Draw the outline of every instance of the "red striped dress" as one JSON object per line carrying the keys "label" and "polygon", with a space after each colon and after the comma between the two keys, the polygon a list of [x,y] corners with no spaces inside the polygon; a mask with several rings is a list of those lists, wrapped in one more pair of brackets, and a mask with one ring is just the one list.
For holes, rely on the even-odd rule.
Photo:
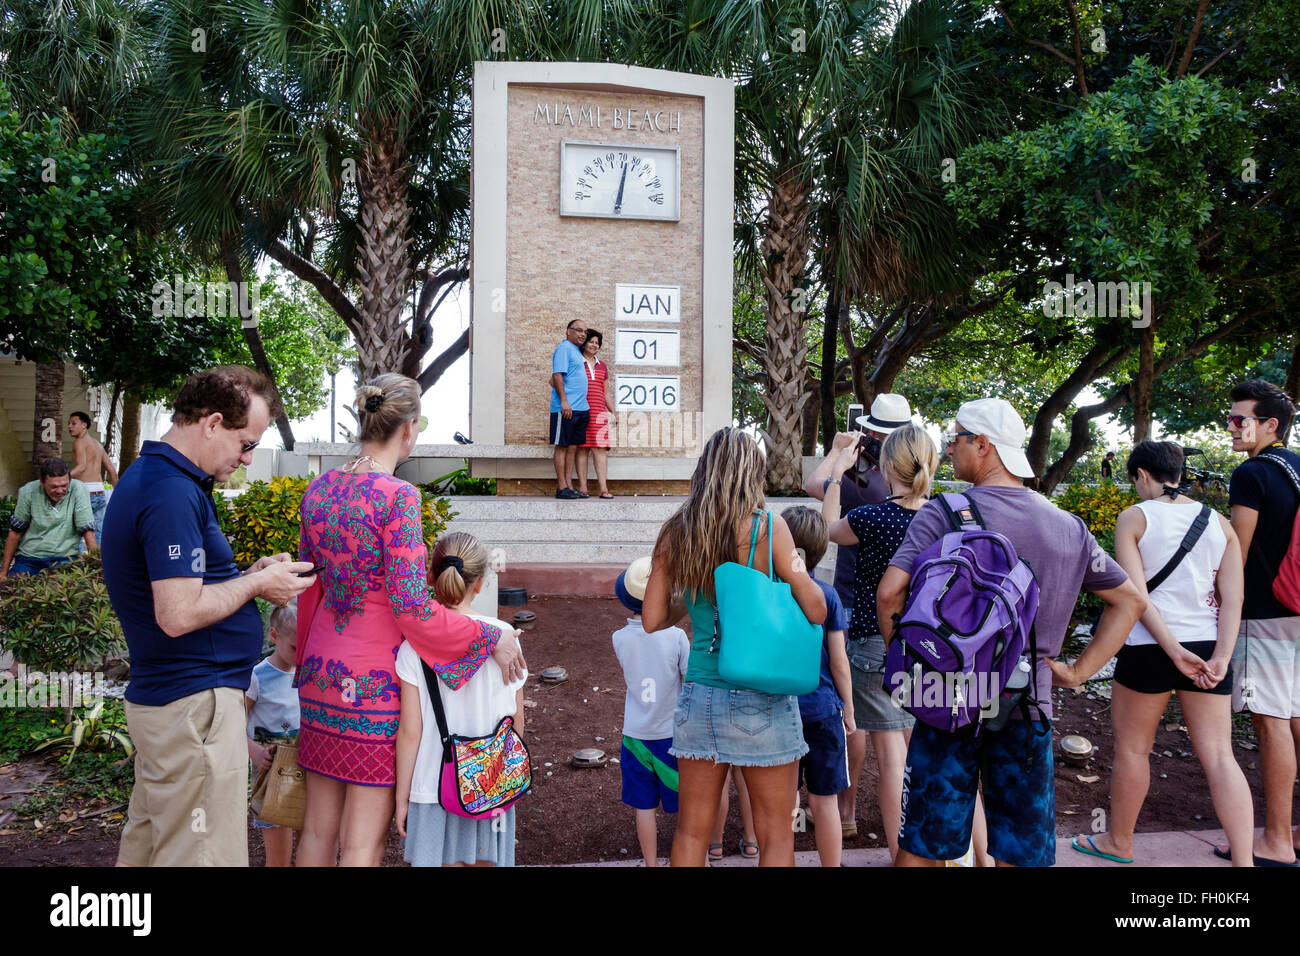
{"label": "red striped dress", "polygon": [[605,384],[608,378],[608,366],[602,361],[597,361],[593,367],[591,363],[584,361],[587,378],[587,396],[589,411],[589,417],[584,446],[607,449],[611,448],[609,414],[605,399]]}

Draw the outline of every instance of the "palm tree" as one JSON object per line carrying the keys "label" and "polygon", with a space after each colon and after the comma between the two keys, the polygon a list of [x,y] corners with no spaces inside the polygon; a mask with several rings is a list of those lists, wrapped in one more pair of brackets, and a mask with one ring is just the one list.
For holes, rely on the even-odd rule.
{"label": "palm tree", "polygon": [[[537,43],[542,7],[528,0],[507,5],[483,0],[330,0],[308,3],[301,0],[201,0],[201,16],[187,0],[160,0],[172,30],[157,69],[157,82],[165,93],[146,119],[188,227],[220,244],[227,263],[268,255],[318,291],[343,320],[357,343],[361,378],[396,369],[417,378],[425,389],[468,347],[468,333],[422,369],[432,339],[430,320],[437,305],[467,274],[470,81],[473,63],[504,38],[512,51]],[[192,54],[189,29],[194,22],[211,23],[202,57]],[[408,328],[407,307],[418,284],[413,320]]]}

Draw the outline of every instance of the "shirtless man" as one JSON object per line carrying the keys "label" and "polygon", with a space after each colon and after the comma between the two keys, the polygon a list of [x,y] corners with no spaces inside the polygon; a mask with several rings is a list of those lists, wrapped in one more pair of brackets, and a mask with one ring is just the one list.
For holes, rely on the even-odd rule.
{"label": "shirtless man", "polygon": [[68,429],[74,440],[75,462],[71,469],[71,477],[84,483],[89,493],[94,517],[96,540],[101,537],[104,514],[109,496],[102,481],[105,471],[114,487],[118,482],[118,474],[104,448],[90,433],[91,419],[87,413],[78,411],[71,413],[68,423]]}

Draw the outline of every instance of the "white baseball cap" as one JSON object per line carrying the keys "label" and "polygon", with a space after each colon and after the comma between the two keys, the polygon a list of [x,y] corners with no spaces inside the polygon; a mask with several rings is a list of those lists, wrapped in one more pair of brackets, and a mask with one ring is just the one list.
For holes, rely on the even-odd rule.
{"label": "white baseball cap", "polygon": [[1000,398],[985,398],[964,403],[957,411],[956,420],[964,429],[987,437],[995,448],[1002,463],[1011,474],[1021,478],[1034,478],[1035,474],[1024,452],[1026,429],[1022,419],[1010,403]]}
{"label": "white baseball cap", "polygon": [[874,398],[869,414],[857,418],[856,423],[868,429],[884,434],[888,434],[895,430],[911,423],[912,414],[909,403],[902,395],[894,393],[881,393]]}

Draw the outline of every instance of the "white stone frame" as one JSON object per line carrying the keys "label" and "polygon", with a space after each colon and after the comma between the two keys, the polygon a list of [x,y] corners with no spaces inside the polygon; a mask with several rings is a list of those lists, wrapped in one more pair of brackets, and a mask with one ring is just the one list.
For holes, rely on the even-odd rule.
{"label": "white stone frame", "polygon": [[[505,312],[492,312],[493,289],[506,289],[507,239],[507,106],[509,85],[552,86],[603,92],[643,92],[697,97],[703,100],[704,130],[703,140],[702,343],[702,420],[704,437],[732,422],[732,318],[734,159],[734,84],[728,79],[605,63],[551,63],[478,61],[474,64],[471,193],[471,433],[476,443],[504,445],[505,425]],[[634,477],[619,474],[611,467],[611,478]]]}

